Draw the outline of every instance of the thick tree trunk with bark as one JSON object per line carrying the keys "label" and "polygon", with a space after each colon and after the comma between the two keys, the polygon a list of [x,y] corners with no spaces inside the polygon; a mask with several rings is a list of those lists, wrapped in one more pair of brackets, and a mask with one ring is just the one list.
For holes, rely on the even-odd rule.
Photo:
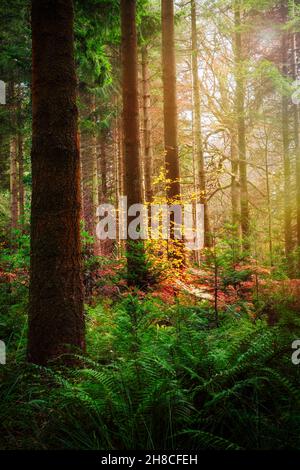
{"label": "thick tree trunk with bark", "polygon": [[74,350],[84,350],[85,344],[84,336],[83,293],[81,273],[80,220],[80,165],[77,132],[76,79],[74,57],[73,34],[73,6],[71,0],[32,0],[33,79],[32,84],[33,119],[31,243],[31,263],[28,358],[31,363],[44,364],[62,354]]}
{"label": "thick tree trunk with bark", "polygon": [[249,214],[248,186],[247,177],[246,143],[245,112],[245,80],[243,68],[244,60],[241,27],[241,13],[240,0],[235,0],[234,5],[235,41],[234,47],[235,57],[236,100],[235,101],[237,120],[238,148],[240,181],[240,204],[241,208],[240,217],[242,236],[243,247],[246,252],[249,248],[250,223]]}
{"label": "thick tree trunk with bark", "polygon": [[[139,111],[138,86],[137,47],[136,16],[136,0],[121,0],[121,20],[122,42],[122,77],[123,111],[124,161],[125,171],[125,193],[127,197],[128,208],[134,204],[140,204],[143,202],[140,157]],[[144,247],[143,240],[131,240],[128,233],[127,248],[127,261],[128,283],[142,287],[145,285],[147,277]],[[128,217],[128,226],[135,217]]]}
{"label": "thick tree trunk with bark", "polygon": [[196,161],[198,166],[199,182],[199,201],[204,207],[204,227],[205,231],[204,242],[205,247],[210,247],[211,245],[210,223],[209,218],[209,213],[206,195],[206,180],[205,165],[203,151],[201,116],[200,84],[198,72],[198,44],[197,33],[196,10],[196,4],[195,0],[191,0],[191,24],[192,56],[193,95],[194,125]]}

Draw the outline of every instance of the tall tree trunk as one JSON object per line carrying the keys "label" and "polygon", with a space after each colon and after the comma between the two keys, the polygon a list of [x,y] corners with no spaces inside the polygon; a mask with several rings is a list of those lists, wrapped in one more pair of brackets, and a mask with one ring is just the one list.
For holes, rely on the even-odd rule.
{"label": "tall tree trunk", "polygon": [[[176,78],[175,48],[174,39],[174,5],[173,0],[163,0],[161,4],[162,14],[162,58],[163,80],[163,99],[164,121],[164,134],[165,156],[167,187],[167,196],[168,204],[180,204],[181,199],[180,174],[178,149],[177,122],[177,111]],[[174,257],[177,261],[181,259],[181,264],[184,264],[184,244],[178,240],[176,253],[171,253],[171,258]],[[173,241],[175,237],[174,232],[175,226],[175,222],[173,214],[171,216],[171,226],[170,235]]]}
{"label": "tall tree trunk", "polygon": [[10,186],[9,170],[10,156],[10,150],[9,137],[6,132],[4,132],[0,134],[0,184],[1,190],[9,190]]}
{"label": "tall tree trunk", "polygon": [[[93,125],[93,114],[95,110],[95,98],[85,87],[81,89],[80,97],[83,105],[82,116],[83,120],[82,124],[80,144],[81,144],[81,159],[82,177],[83,199],[83,217],[86,230],[92,238],[96,236],[96,227],[97,223],[96,218],[96,209],[98,205],[98,181],[96,135]],[[87,121],[89,121],[89,125],[87,125]],[[92,129],[90,129],[91,125],[92,123]]]}
{"label": "tall tree trunk", "polygon": [[250,244],[249,238],[250,232],[249,207],[248,195],[247,172],[246,147],[245,111],[245,80],[243,67],[244,63],[244,59],[241,28],[241,9],[240,0],[235,0],[234,5],[235,40],[234,48],[235,58],[236,95],[235,100],[237,120],[238,147],[240,182],[240,195],[241,215],[240,217],[242,236],[243,247],[246,252],[249,248]]}
{"label": "tall tree trunk", "polygon": [[93,227],[92,225],[94,241],[93,254],[98,256],[100,253],[100,240],[98,240],[96,232],[97,223],[98,223],[97,209],[99,205],[99,192],[98,169],[98,160],[97,141],[97,137],[94,128],[91,142],[92,142],[91,154],[92,164],[92,219]]}
{"label": "tall tree trunk", "polygon": [[[98,161],[100,181],[100,192],[99,190],[100,198],[100,203],[103,204],[108,203],[108,185],[107,174],[108,170],[106,149],[107,143],[107,139],[108,131],[103,131],[99,133],[98,140],[98,147],[100,150],[100,157]],[[113,245],[112,240],[107,239],[105,240],[101,240],[99,246],[101,254],[107,256],[111,253],[113,249]]]}
{"label": "tall tree trunk", "polygon": [[74,349],[85,350],[83,306],[83,292],[81,274],[80,217],[80,165],[77,133],[76,78],[74,56],[73,21],[73,5],[71,0],[32,0],[32,17],[33,76],[32,87],[33,117],[31,240],[31,258],[28,356],[30,362],[42,364]]}
{"label": "tall tree trunk", "polygon": [[[300,151],[299,128],[299,105],[295,103],[293,106],[294,128],[295,158],[296,156],[296,207],[297,221],[296,225],[297,229],[297,247],[298,251],[297,260],[297,266],[298,276],[300,273]],[[298,70],[299,40],[299,33],[295,32],[293,35],[293,76],[294,80],[298,80]],[[293,3],[293,18],[295,15],[295,0]]]}
{"label": "tall tree trunk", "polygon": [[92,146],[91,150],[92,154],[92,200],[93,206],[92,211],[93,209],[94,231],[94,235],[96,232],[97,218],[96,214],[99,203],[99,193],[98,170],[98,156],[96,127],[96,118],[95,114],[96,108],[96,97],[94,94],[92,97],[92,119],[93,125],[92,142]]}
{"label": "tall tree trunk", "polygon": [[[10,166],[10,136],[5,128],[0,130],[0,186],[2,190],[8,190],[9,192],[10,186],[10,170],[9,172]],[[10,104],[10,87],[6,85],[6,102],[9,107]],[[5,122],[8,127],[7,117]]]}
{"label": "tall tree trunk", "polygon": [[107,193],[108,189],[107,180],[107,162],[106,147],[106,143],[105,141],[106,137],[104,132],[102,132],[99,139],[100,143],[100,167],[101,189],[101,202],[106,203],[107,201]]}
{"label": "tall tree trunk", "polygon": [[238,163],[238,151],[236,133],[232,132],[230,137],[231,141],[230,143],[231,147],[231,197],[232,219],[232,223],[235,228],[236,226],[236,233],[238,236],[239,232],[240,211],[239,204],[240,196],[239,192],[238,175],[239,164]]}
{"label": "tall tree trunk", "polygon": [[23,137],[20,131],[18,131],[18,135],[17,139],[18,145],[18,198],[19,212],[19,216],[21,227],[23,226],[24,222],[24,198],[25,200],[24,183],[23,181],[24,177],[24,171],[23,150]]}
{"label": "tall tree trunk", "polygon": [[17,166],[18,150],[18,146],[17,137],[13,136],[11,140],[10,149],[10,196],[11,200],[10,204],[11,210],[11,227],[12,231],[16,230],[18,226],[18,170]]}
{"label": "tall tree trunk", "polygon": [[149,76],[149,66],[148,47],[143,45],[142,50],[142,73],[143,95],[143,119],[144,141],[144,164],[145,186],[145,196],[146,202],[151,204],[153,199],[152,181],[153,163],[152,140],[152,132],[150,112],[151,103],[150,99]]}
{"label": "tall tree trunk", "polygon": [[10,124],[12,131],[12,135],[10,139],[10,201],[11,223],[11,229],[13,233],[16,230],[18,225],[18,169],[17,165],[18,157],[17,126],[17,105],[16,86],[13,80],[11,80],[8,85],[8,103],[10,114]]}
{"label": "tall tree trunk", "polygon": [[[124,192],[125,185],[124,162],[124,152],[123,137],[122,130],[123,132],[122,118],[118,117],[116,122],[117,144],[117,149],[118,181],[118,203],[121,196],[124,196],[125,190]],[[122,223],[121,219],[121,215],[119,212],[117,220],[119,244],[118,242],[119,256],[123,256],[125,252],[126,247],[125,246],[125,241],[119,238],[119,232],[120,226]]]}
{"label": "tall tree trunk", "polygon": [[265,160],[266,184],[267,198],[268,222],[268,233],[269,249],[270,265],[272,268],[273,264],[273,249],[272,228],[272,218],[271,201],[270,180],[269,169],[268,148],[268,138],[266,134]]}
{"label": "tall tree trunk", "polygon": [[[292,276],[293,272],[293,262],[291,256],[293,248],[292,227],[291,184],[291,174],[289,150],[289,98],[285,90],[283,90],[282,97],[282,133],[283,155],[284,177],[284,224],[285,246],[285,251],[289,275]],[[283,76],[287,78],[288,76],[288,57],[289,37],[287,32],[283,31],[281,42],[282,72]],[[281,6],[282,21],[286,21],[287,17],[287,6],[284,1]]]}
{"label": "tall tree trunk", "polygon": [[[139,112],[138,89],[137,46],[136,17],[136,0],[121,0],[121,20],[122,42],[122,78],[123,112],[124,152],[125,174],[125,189],[127,197],[128,208],[133,205],[142,203],[142,194],[140,158]],[[127,238],[127,273],[129,285],[136,285],[142,287],[145,285],[147,276],[146,267],[144,244],[142,240],[134,240]],[[128,226],[135,217],[128,216]]]}
{"label": "tall tree trunk", "polygon": [[209,213],[206,195],[206,180],[205,165],[203,151],[201,116],[200,84],[198,72],[198,44],[197,33],[196,10],[196,4],[195,0],[191,0],[191,24],[192,56],[193,95],[194,123],[195,142],[196,160],[198,165],[199,179],[199,192],[200,196],[199,198],[200,202],[204,207],[204,228],[205,232],[204,237],[204,243],[205,247],[211,247],[211,239],[210,228]]}

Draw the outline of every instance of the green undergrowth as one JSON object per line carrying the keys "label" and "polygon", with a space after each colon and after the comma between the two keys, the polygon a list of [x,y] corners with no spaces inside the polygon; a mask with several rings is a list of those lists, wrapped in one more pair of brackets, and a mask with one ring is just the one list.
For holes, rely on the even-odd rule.
{"label": "green undergrowth", "polygon": [[80,358],[81,367],[65,369],[54,364],[47,368],[25,364],[26,332],[25,302],[10,306],[0,327],[2,335],[9,339],[7,365],[0,367],[0,417],[2,425],[0,449],[169,449],[247,449],[300,448],[300,409],[299,368],[291,363],[291,342],[300,337],[300,324],[296,313],[282,309],[280,321],[270,328],[265,314],[254,320],[243,314],[238,317],[225,311],[221,316],[219,328],[212,327],[210,310],[205,306],[168,305],[148,294],[143,300],[131,295],[117,302],[104,301],[86,311],[87,325],[87,354]]}

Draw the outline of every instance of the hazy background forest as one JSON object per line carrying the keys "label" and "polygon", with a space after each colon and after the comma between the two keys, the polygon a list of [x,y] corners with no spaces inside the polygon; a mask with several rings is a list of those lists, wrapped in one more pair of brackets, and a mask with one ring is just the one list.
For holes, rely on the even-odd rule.
{"label": "hazy background forest", "polygon": [[[300,169],[299,111],[300,95],[300,5],[298,0],[83,0],[0,0],[0,79],[5,87],[0,106],[0,338],[1,342],[0,389],[0,449],[273,449],[300,448],[300,394],[299,390],[300,336]],[[121,196],[127,196],[128,206],[142,202],[147,208],[147,224],[151,225],[150,208],[153,204],[192,204],[195,219],[197,203],[204,207],[204,247],[192,250],[174,236],[174,217],[170,218],[170,239],[122,240],[117,230],[116,240],[98,239],[99,205],[110,204],[117,208]],[[117,228],[122,222],[118,211]]]}

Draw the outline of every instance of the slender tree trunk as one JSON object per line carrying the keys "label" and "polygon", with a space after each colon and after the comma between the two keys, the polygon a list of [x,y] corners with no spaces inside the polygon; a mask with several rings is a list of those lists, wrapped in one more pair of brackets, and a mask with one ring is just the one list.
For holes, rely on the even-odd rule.
{"label": "slender tree trunk", "polygon": [[[117,135],[117,141],[118,151],[117,149],[118,155],[117,154],[118,163],[117,161],[118,167],[118,201],[120,200],[119,198],[125,194],[125,189],[124,191],[125,186],[124,163],[124,152],[123,137],[122,130],[123,132],[122,118],[118,116],[117,121],[117,129],[116,127]],[[122,256],[124,255],[126,247],[125,246],[125,241],[119,238],[119,255]],[[119,230],[122,223],[121,219],[122,215],[118,212],[118,235],[120,234]]]}
{"label": "slender tree trunk", "polygon": [[101,132],[100,141],[100,167],[101,189],[101,202],[107,203],[107,200],[108,185],[107,180],[107,160],[106,149],[105,134]]}
{"label": "slender tree trunk", "polygon": [[244,62],[243,53],[243,49],[241,27],[241,13],[240,0],[235,0],[234,5],[235,37],[235,67],[236,89],[236,108],[237,122],[238,144],[239,167],[240,179],[240,195],[241,215],[240,217],[242,236],[243,247],[246,252],[249,248],[250,244],[249,238],[250,232],[249,207],[248,195],[247,172],[246,147],[245,109],[245,81],[243,67]]}
{"label": "slender tree trunk", "polygon": [[10,114],[10,123],[12,130],[12,135],[10,139],[10,202],[11,224],[11,229],[13,233],[16,230],[18,225],[18,169],[17,165],[18,155],[17,128],[17,108],[16,103],[17,99],[16,94],[16,86],[13,80],[8,83],[8,103]]}
{"label": "slender tree trunk", "polygon": [[152,130],[150,112],[151,102],[150,98],[149,77],[149,63],[148,50],[147,46],[143,46],[142,51],[142,72],[143,94],[143,119],[144,141],[144,162],[145,184],[145,196],[146,202],[151,204],[153,199],[152,181],[153,173],[153,163],[152,140]]}
{"label": "slender tree trunk", "polygon": [[[7,129],[0,129],[0,185],[1,189],[6,190],[10,190],[10,170],[9,172],[10,166],[10,137],[6,130]],[[10,102],[10,89],[9,84],[6,87],[6,103],[9,108]],[[6,121],[7,124],[7,118]]]}
{"label": "slender tree trunk", "polygon": [[16,91],[16,129],[17,151],[17,155],[18,177],[18,206],[19,210],[18,215],[19,221],[19,225],[21,229],[24,223],[24,185],[23,181],[24,177],[23,147],[22,122],[22,90],[21,85],[19,82]]}
{"label": "slender tree trunk", "polygon": [[[297,221],[296,225],[297,229],[297,247],[298,251],[297,262],[297,267],[298,275],[300,272],[300,151],[299,128],[299,104],[293,104],[294,130],[295,155],[296,159],[296,207]],[[294,80],[298,80],[298,57],[299,51],[298,49],[300,45],[299,42],[299,33],[295,32],[293,35],[293,76]],[[293,17],[295,14],[295,0],[293,3]]]}
{"label": "slender tree trunk", "polygon": [[97,209],[99,205],[99,192],[98,169],[98,162],[97,139],[95,129],[93,130],[92,141],[91,155],[92,161],[92,217],[93,223],[92,230],[93,228],[94,246],[94,255],[100,255],[100,240],[98,240],[96,232],[97,223],[98,223]]}
{"label": "slender tree trunk", "polygon": [[[38,364],[43,364],[73,350],[85,350],[83,306],[83,291],[81,275],[80,216],[80,164],[77,134],[76,78],[74,57],[73,20],[73,5],[71,0],[32,0],[32,17],[33,76],[32,87],[33,117],[31,240],[31,261],[28,360]],[[65,362],[71,361],[66,357]]]}
{"label": "slender tree trunk", "polygon": [[271,201],[270,180],[269,175],[269,171],[268,150],[268,138],[266,135],[265,161],[266,183],[267,198],[268,218],[268,231],[269,247],[270,265],[272,268],[273,264],[273,249],[272,228],[272,220]]}
{"label": "slender tree trunk", "polygon": [[239,166],[238,161],[238,151],[236,135],[233,131],[231,134],[231,194],[232,219],[233,226],[236,227],[236,233],[239,234],[239,227],[240,215],[239,204],[240,196],[239,192],[238,173]]}
{"label": "slender tree trunk", "polygon": [[[166,165],[167,193],[168,204],[180,204],[181,200],[180,174],[178,148],[177,123],[177,111],[176,78],[175,48],[174,37],[174,5],[173,0],[163,0],[161,4],[162,14],[162,67],[163,71],[164,123],[165,164]],[[183,264],[185,260],[184,251],[184,244],[177,240],[175,252],[169,252],[169,258],[173,258]],[[171,225],[170,236],[173,241],[175,238],[175,221],[173,213],[170,218]]]}
{"label": "slender tree trunk", "polygon": [[97,141],[96,136],[93,136],[92,143],[93,143],[91,151],[92,153],[92,202],[93,206],[92,208],[93,212],[94,226],[94,234],[95,232],[95,228],[97,224],[97,218],[96,214],[97,208],[99,204],[99,198],[98,177],[98,169],[97,148]]}
{"label": "slender tree trunk", "polygon": [[10,191],[11,205],[10,203],[11,209],[11,226],[12,232],[18,228],[18,170],[17,166],[18,150],[18,146],[17,137],[13,136],[11,140],[10,149]]}
{"label": "slender tree trunk", "polygon": [[200,196],[199,198],[200,202],[204,207],[204,227],[205,231],[204,242],[204,247],[211,247],[211,238],[210,229],[209,212],[206,197],[206,180],[205,165],[203,151],[201,116],[200,84],[198,72],[198,44],[197,33],[196,10],[196,4],[195,0],[191,0],[191,23],[192,55],[193,94],[194,124],[195,142],[196,160],[198,164],[199,180],[199,192]]}
{"label": "slender tree trunk", "polygon": [[[82,177],[83,199],[83,216],[86,230],[92,238],[94,236],[95,242],[91,249],[91,254],[96,254],[98,248],[98,244],[96,238],[96,232],[97,218],[96,213],[99,201],[98,184],[97,138],[94,126],[95,98],[92,94],[85,89],[81,90],[81,100],[83,104],[82,116],[83,120],[81,132],[81,159]],[[87,129],[86,120],[93,126],[91,130],[89,125]]]}
{"label": "slender tree trunk", "polygon": [[2,132],[4,133],[0,135],[0,186],[2,190],[9,190],[10,186],[9,170],[10,158],[10,150],[9,137],[6,133]]}
{"label": "slender tree trunk", "polygon": [[[289,148],[289,98],[285,90],[283,90],[282,99],[282,132],[283,154],[284,178],[284,223],[285,245],[285,251],[287,262],[288,272],[292,277],[293,269],[291,255],[293,248],[292,228],[291,183],[291,174]],[[282,73],[284,77],[288,77],[288,56],[289,38],[287,33],[283,30],[281,42],[282,52],[281,50],[282,58]],[[287,18],[287,6],[283,2],[281,7],[282,15],[282,19],[284,22]]]}
{"label": "slender tree trunk", "polygon": [[[142,194],[140,158],[139,110],[138,89],[137,45],[136,18],[136,0],[121,0],[121,20],[122,42],[122,81],[123,103],[123,121],[124,143],[125,183],[125,190],[127,197],[128,208],[135,204],[141,204],[143,199]],[[127,246],[127,273],[129,285],[136,285],[141,287],[145,286],[147,275],[143,240],[132,240],[128,233]],[[135,217],[128,216],[128,226]]]}
{"label": "slender tree trunk", "polygon": [[124,155],[123,134],[123,128],[122,119],[120,116],[117,121],[117,129],[118,151],[118,166],[119,184],[118,182],[119,190],[119,196],[124,195],[125,182],[124,165]]}
{"label": "slender tree trunk", "polygon": [[23,137],[19,130],[18,135],[18,178],[19,182],[18,187],[18,193],[19,217],[21,226],[23,226],[24,222],[24,202],[25,198],[24,185],[23,179],[24,181],[24,171],[23,150]]}

